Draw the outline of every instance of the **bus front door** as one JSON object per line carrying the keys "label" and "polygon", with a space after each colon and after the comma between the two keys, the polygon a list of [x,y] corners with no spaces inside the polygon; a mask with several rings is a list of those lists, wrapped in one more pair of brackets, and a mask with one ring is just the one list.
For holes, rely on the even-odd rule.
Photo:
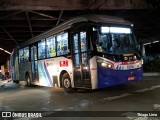
{"label": "bus front door", "polygon": [[75,87],[82,87],[89,88],[91,87],[90,74],[88,59],[87,44],[88,44],[86,38],[86,31],[81,31],[79,32],[73,33],[72,36],[72,43],[73,41],[72,50],[72,56],[74,71],[73,69],[74,75],[74,83]]}
{"label": "bus front door", "polygon": [[37,46],[35,45],[34,44],[31,48],[31,64],[32,78],[32,82],[38,81],[38,68],[37,55]]}

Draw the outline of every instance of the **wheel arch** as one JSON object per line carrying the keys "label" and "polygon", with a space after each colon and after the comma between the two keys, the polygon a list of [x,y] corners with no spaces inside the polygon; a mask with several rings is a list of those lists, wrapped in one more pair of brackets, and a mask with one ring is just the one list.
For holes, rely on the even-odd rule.
{"label": "wheel arch", "polygon": [[71,77],[68,71],[67,70],[63,70],[60,72],[59,79],[60,83],[60,87],[62,87],[62,77],[66,72],[69,76],[71,80]]}

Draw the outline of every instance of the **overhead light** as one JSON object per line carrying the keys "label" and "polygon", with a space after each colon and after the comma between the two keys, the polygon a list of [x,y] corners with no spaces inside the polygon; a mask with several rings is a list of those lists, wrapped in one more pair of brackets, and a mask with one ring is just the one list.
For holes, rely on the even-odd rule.
{"label": "overhead light", "polygon": [[3,51],[5,49],[1,48],[0,49],[1,50]]}
{"label": "overhead light", "polygon": [[153,41],[155,42],[151,42],[154,43],[158,43],[160,41]]}
{"label": "overhead light", "polygon": [[146,43],[143,45],[147,45],[151,44],[151,42],[150,43]]}
{"label": "overhead light", "polygon": [[0,50],[5,52],[9,54],[11,54],[9,51],[5,50],[2,48],[0,48]]}

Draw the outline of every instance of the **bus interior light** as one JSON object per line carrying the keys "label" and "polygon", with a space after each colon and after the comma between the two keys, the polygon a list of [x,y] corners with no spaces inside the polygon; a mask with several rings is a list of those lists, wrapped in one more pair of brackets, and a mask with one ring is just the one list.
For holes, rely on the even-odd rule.
{"label": "bus interior light", "polygon": [[130,28],[126,28],[116,27],[110,27],[110,33],[126,33],[127,34],[131,33],[131,32]]}
{"label": "bus interior light", "polygon": [[104,33],[109,33],[109,27],[101,27],[101,32]]}

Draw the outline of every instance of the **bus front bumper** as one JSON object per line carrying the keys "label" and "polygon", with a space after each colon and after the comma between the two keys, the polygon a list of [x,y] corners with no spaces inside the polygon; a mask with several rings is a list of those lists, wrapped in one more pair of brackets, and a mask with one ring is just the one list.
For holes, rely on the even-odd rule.
{"label": "bus front bumper", "polygon": [[116,70],[110,69],[103,67],[98,67],[97,71],[98,73],[98,88],[103,88],[116,85],[121,84],[129,83],[132,82],[137,81],[141,81],[143,78],[143,69],[142,67],[137,69],[127,70]]}

